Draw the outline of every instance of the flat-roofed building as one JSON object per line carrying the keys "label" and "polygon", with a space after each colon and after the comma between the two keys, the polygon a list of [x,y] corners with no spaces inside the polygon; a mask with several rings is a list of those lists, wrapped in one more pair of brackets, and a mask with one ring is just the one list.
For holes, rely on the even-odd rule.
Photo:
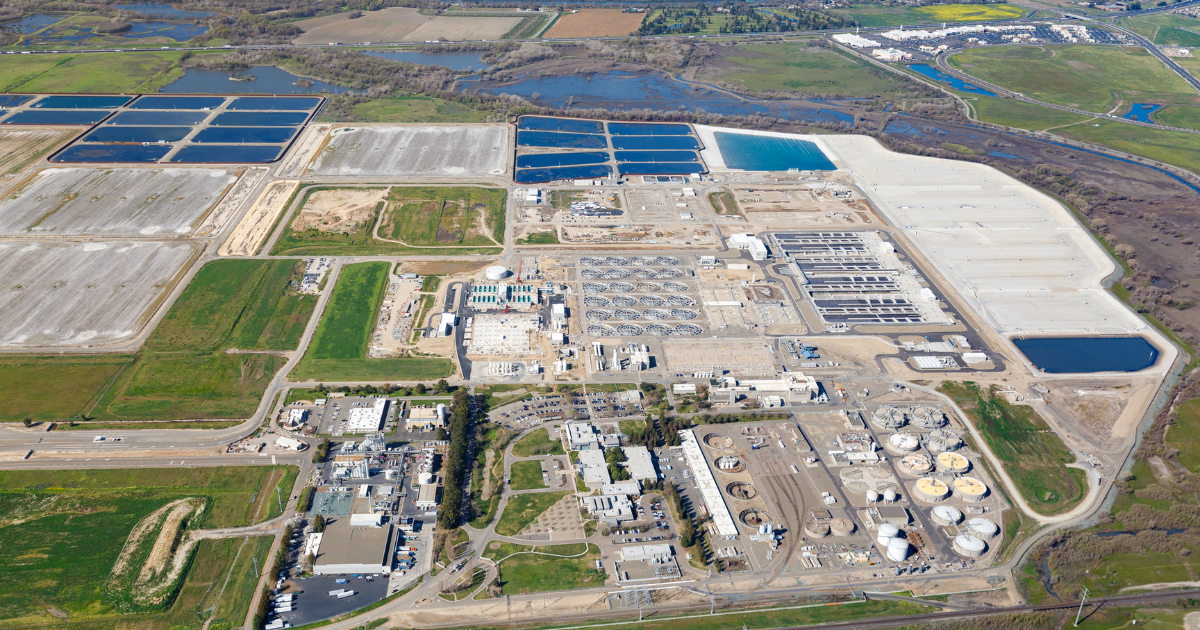
{"label": "flat-roofed building", "polygon": [[411,431],[433,431],[439,428],[445,428],[446,405],[438,404],[434,406],[414,406],[410,407],[406,421],[406,430]]}
{"label": "flat-roofed building", "polygon": [[625,466],[630,473],[632,478],[640,481],[649,480],[654,481],[658,479],[658,473],[656,469],[651,455],[648,449],[644,446],[632,446],[623,448],[626,458]]}
{"label": "flat-roofed building", "polygon": [[350,518],[337,518],[328,521],[320,541],[313,567],[313,572],[318,575],[363,574],[388,573],[391,568],[391,555],[394,544],[394,529],[390,524],[377,527],[354,527]]}
{"label": "flat-roofed building", "polygon": [[436,507],[439,501],[439,488],[437,484],[430,483],[420,485],[417,498],[414,502],[415,507],[428,510]]}
{"label": "flat-roofed building", "polygon": [[382,427],[388,403],[387,398],[379,398],[374,400],[372,406],[351,408],[347,423],[346,432],[353,433],[371,433],[379,431]]}

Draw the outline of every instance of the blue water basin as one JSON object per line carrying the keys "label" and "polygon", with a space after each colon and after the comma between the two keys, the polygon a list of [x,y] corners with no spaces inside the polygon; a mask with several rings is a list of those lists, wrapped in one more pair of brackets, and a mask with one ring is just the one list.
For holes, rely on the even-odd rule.
{"label": "blue water basin", "polygon": [[801,170],[834,170],[835,166],[815,143],[800,139],[721,132],[715,132],[714,136],[726,167],[751,171],[786,171],[793,168]]}
{"label": "blue water basin", "polygon": [[132,97],[124,96],[61,95],[63,96],[46,96],[31,105],[32,108],[61,109],[111,109],[119,107],[129,102]]}
{"label": "blue water basin", "polygon": [[233,111],[219,114],[212,120],[211,125],[220,126],[294,126],[303,124],[310,114],[306,112],[261,112]]}
{"label": "blue water basin", "polygon": [[31,100],[35,96],[29,95],[18,95],[15,94],[11,95],[0,95],[0,107],[15,107]]}
{"label": "blue water basin", "polygon": [[685,124],[641,123],[631,123],[609,122],[608,127],[609,133],[613,135],[669,135],[674,136],[691,134],[691,128]]}
{"label": "blue water basin", "polygon": [[188,145],[175,154],[170,161],[174,163],[262,163],[271,162],[278,158],[284,147],[268,145]]}
{"label": "blue water basin", "polygon": [[618,164],[618,169],[624,175],[645,175],[668,174],[691,174],[704,172],[704,167],[698,162],[660,163],[637,163],[631,162]]}
{"label": "blue water basin", "polygon": [[233,100],[226,108],[232,110],[257,110],[280,111],[309,111],[316,107],[321,101],[320,97],[240,97]]}
{"label": "blue water basin", "polygon": [[203,121],[209,116],[209,112],[180,110],[178,111],[123,111],[118,113],[106,123],[111,125],[134,126],[161,126],[196,125]]}
{"label": "blue water basin", "polygon": [[223,97],[198,96],[194,97],[182,96],[167,96],[147,95],[139,98],[128,106],[129,109],[141,109],[200,110],[206,108],[217,108],[227,100]]}
{"label": "blue water basin", "polygon": [[1160,352],[1143,337],[1048,337],[1038,338],[1015,339],[1014,344],[1036,367],[1047,373],[1133,372],[1153,366]]}
{"label": "blue water basin", "polygon": [[1127,113],[1121,118],[1154,124],[1150,116],[1164,106],[1159,104],[1135,103],[1131,105],[1131,111]]}
{"label": "blue water basin", "polygon": [[603,124],[598,121],[562,118],[527,116],[522,116],[518,123],[518,129],[570,132],[594,134],[603,134]]}
{"label": "blue water basin", "polygon": [[517,183],[534,183],[565,179],[567,180],[606,177],[612,174],[611,168],[606,165],[589,165],[585,166],[576,166],[552,168],[518,169],[515,174],[514,179]]}
{"label": "blue water basin", "polygon": [[537,131],[519,130],[517,136],[517,146],[565,148],[606,148],[607,144],[604,136],[584,134]]}
{"label": "blue water basin", "polygon": [[49,125],[90,125],[99,122],[112,113],[108,110],[26,110],[15,113],[1,122],[4,124]]}
{"label": "blue water basin", "polygon": [[87,162],[156,162],[168,153],[174,145],[123,145],[101,144],[76,144],[69,147],[50,160],[54,162],[74,163]]}
{"label": "blue water basin", "polygon": [[27,16],[17,21],[7,23],[0,27],[5,30],[23,34],[32,33],[54,24],[64,19],[64,16],[57,16],[39,13]]}
{"label": "blue water basin", "polygon": [[182,77],[159,90],[160,93],[183,94],[308,94],[325,92],[334,93],[342,93],[350,91],[346,88],[315,80],[311,80],[312,86],[295,85],[301,78],[273,66],[258,66],[237,74],[238,77],[254,77],[254,80],[232,80],[233,74],[228,71],[187,69]]}
{"label": "blue water basin", "polygon": [[923,75],[940,82],[948,84],[956,89],[978,95],[993,96],[997,94],[970,84],[955,76],[947,74],[934,67],[924,64],[912,64],[907,67]]}
{"label": "blue water basin", "polygon": [[692,136],[613,136],[612,140],[613,148],[619,150],[677,150],[700,149],[701,145],[698,139]]}
{"label": "blue water basin", "polygon": [[191,142],[200,143],[231,143],[248,144],[281,143],[289,141],[294,136],[298,129],[294,127],[224,127],[218,128],[210,127],[200,131]]}
{"label": "blue water basin", "polygon": [[615,151],[615,157],[618,162],[698,162],[699,158],[698,154],[692,151]]}
{"label": "blue water basin", "polygon": [[516,168],[538,168],[603,163],[609,161],[609,155],[605,152],[575,152],[573,153],[558,153],[523,155],[516,157]]}
{"label": "blue water basin", "polygon": [[110,126],[106,125],[96,129],[87,135],[82,141],[95,143],[102,142],[140,143],[145,142],[176,142],[183,139],[191,131],[191,127],[140,127]]}
{"label": "blue water basin", "polygon": [[196,36],[204,34],[209,30],[208,26],[152,21],[148,22],[132,22],[130,30],[116,34],[126,38],[135,39],[154,37],[165,37],[180,42],[189,40]]}
{"label": "blue water basin", "polygon": [[481,61],[479,52],[455,52],[433,53],[414,51],[371,51],[362,51],[368,55],[385,58],[396,61],[426,65],[433,65],[445,67],[458,71],[478,71],[486,69],[491,66]]}
{"label": "blue water basin", "polygon": [[992,151],[987,153],[989,156],[996,157],[1011,159],[1028,159],[1021,156],[1007,153],[1000,151]]}

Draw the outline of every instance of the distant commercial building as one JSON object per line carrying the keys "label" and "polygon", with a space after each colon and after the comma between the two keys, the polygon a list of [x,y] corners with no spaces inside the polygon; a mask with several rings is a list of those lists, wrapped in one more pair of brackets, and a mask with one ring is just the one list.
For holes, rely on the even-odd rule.
{"label": "distant commercial building", "polygon": [[327,522],[317,550],[312,572],[318,575],[365,574],[389,573],[391,567],[391,556],[394,545],[394,529],[391,525],[358,527],[352,525],[352,520],[348,518],[336,518]]}
{"label": "distant commercial building", "polygon": [[758,261],[766,260],[768,253],[765,243],[759,238],[753,234],[749,233],[732,234],[727,240],[728,246],[732,249],[740,250],[749,252],[753,260]]}
{"label": "distant commercial building", "polygon": [[446,406],[443,404],[438,404],[434,406],[418,406],[410,407],[408,415],[406,419],[406,429],[409,431],[433,431],[439,428],[445,428]]}

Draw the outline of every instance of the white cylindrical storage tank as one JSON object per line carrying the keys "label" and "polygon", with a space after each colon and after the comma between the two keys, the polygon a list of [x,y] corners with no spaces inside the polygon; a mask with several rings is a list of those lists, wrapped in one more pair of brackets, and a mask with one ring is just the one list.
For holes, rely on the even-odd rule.
{"label": "white cylindrical storage tank", "polygon": [[883,494],[883,498],[885,502],[891,503],[897,501],[898,495],[895,489],[890,488],[885,490]]}
{"label": "white cylindrical storage tank", "polygon": [[421,472],[418,478],[419,484],[424,485],[432,483],[433,479],[433,474],[429,472]]}
{"label": "white cylindrical storage tank", "polygon": [[396,471],[393,469],[389,469],[385,471],[385,479],[389,480],[393,480],[395,477]]}
{"label": "white cylindrical storage tank", "polygon": [[856,527],[854,523],[849,519],[842,517],[831,519],[829,526],[833,535],[838,536],[849,536],[855,531]]}
{"label": "white cylindrical storage tank", "polygon": [[973,536],[986,540],[995,537],[999,532],[999,526],[994,522],[985,518],[972,518],[967,522],[967,526]]}
{"label": "white cylindrical storage tank", "polygon": [[879,499],[879,494],[876,490],[872,489],[867,491],[866,496],[867,501],[871,503],[876,503]]}
{"label": "white cylindrical storage tank", "polygon": [[498,265],[488,267],[485,271],[485,275],[488,280],[497,281],[502,280],[509,276],[511,272],[507,268]]}
{"label": "white cylindrical storage tank", "polygon": [[932,513],[932,520],[936,523],[943,526],[948,526],[957,524],[962,520],[963,516],[961,512],[955,508],[947,505],[940,505],[933,508]]}
{"label": "white cylindrical storage tank", "polygon": [[910,453],[916,451],[920,445],[918,438],[913,434],[905,432],[897,432],[889,436],[885,444],[888,450],[894,453]]}
{"label": "white cylindrical storage tank", "polygon": [[899,534],[899,528],[893,524],[889,523],[883,523],[879,528],[876,536],[876,540],[880,546],[886,546],[889,540],[895,537]]}
{"label": "white cylindrical storage tank", "polygon": [[933,467],[932,461],[928,456],[923,453],[912,453],[901,458],[900,463],[900,467],[903,472],[913,475],[924,475],[930,472]]}
{"label": "white cylindrical storage tank", "polygon": [[954,481],[954,492],[955,496],[965,501],[974,502],[982,501],[988,494],[988,489],[986,485],[977,479],[970,477],[960,477]]}
{"label": "white cylindrical storage tank", "polygon": [[903,538],[896,537],[891,539],[887,545],[887,550],[886,554],[888,559],[894,562],[902,562],[908,558],[910,547],[909,542]]}
{"label": "white cylindrical storage tank", "polygon": [[767,533],[767,524],[765,523],[761,523],[758,529],[758,533],[759,535],[763,535]]}
{"label": "white cylindrical storage tank", "polygon": [[949,496],[950,491],[947,485],[942,481],[929,477],[925,477],[917,481],[915,485],[915,493],[918,498],[928,502],[940,502]]}
{"label": "white cylindrical storage tank", "polygon": [[957,474],[962,474],[970,470],[971,465],[968,459],[964,456],[960,454],[952,452],[943,452],[938,455],[937,460],[938,467],[945,472]]}
{"label": "white cylindrical storage tank", "polygon": [[955,552],[964,557],[971,558],[976,558],[981,557],[987,548],[986,542],[968,534],[961,534],[953,540],[952,547]]}

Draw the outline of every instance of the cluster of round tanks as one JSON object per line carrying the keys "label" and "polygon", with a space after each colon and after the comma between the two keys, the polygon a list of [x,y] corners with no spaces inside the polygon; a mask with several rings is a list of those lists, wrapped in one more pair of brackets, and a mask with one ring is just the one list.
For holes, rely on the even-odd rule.
{"label": "cluster of round tanks", "polygon": [[955,552],[961,556],[969,558],[977,558],[982,556],[985,552],[987,548],[987,544],[982,540],[974,536],[967,534],[961,534],[953,540],[952,547]]}
{"label": "cluster of round tanks", "polygon": [[871,419],[872,424],[881,429],[892,430],[899,428],[910,422],[916,427],[927,430],[933,430],[943,427],[947,422],[941,410],[935,407],[920,405],[904,408],[893,405],[883,405],[872,412]]}
{"label": "cluster of round tanks", "polygon": [[970,469],[971,465],[968,459],[960,454],[952,452],[942,452],[937,457],[937,462],[939,469],[945,472],[957,474],[962,474],[966,472]]}
{"label": "cluster of round tanks", "polygon": [[932,460],[926,455],[922,453],[912,453],[902,457],[899,464],[902,471],[909,474],[916,475],[922,475],[926,474],[932,470],[933,466]]}
{"label": "cluster of round tanks", "polygon": [[917,497],[927,502],[939,502],[944,500],[949,496],[950,491],[947,485],[943,482],[937,479],[930,477],[925,477],[918,480],[915,485],[915,493]]}
{"label": "cluster of round tanks", "polygon": [[883,523],[877,532],[876,541],[880,547],[884,550],[888,559],[894,562],[901,562],[907,559],[910,549],[910,545],[906,538],[904,538],[900,529],[891,523]]}
{"label": "cluster of round tanks", "polygon": [[880,501],[882,499],[884,502],[889,503],[895,502],[898,498],[896,490],[892,488],[888,488],[881,493],[873,489],[867,491],[865,496],[868,502],[873,503]]}
{"label": "cluster of round tanks", "polygon": [[988,495],[988,488],[984,483],[972,477],[961,477],[954,480],[953,487],[954,496],[962,500],[972,502],[978,502]]}
{"label": "cluster of round tanks", "polygon": [[942,427],[948,422],[941,410],[935,407],[925,406],[914,406],[909,409],[908,414],[913,425],[922,429],[933,430]]}
{"label": "cluster of round tanks", "polygon": [[937,429],[929,433],[927,437],[926,444],[930,451],[937,453],[957,451],[963,444],[961,438],[955,433],[948,429]]}
{"label": "cluster of round tanks", "polygon": [[934,507],[931,513],[932,520],[939,525],[946,526],[957,525],[963,518],[963,514],[955,508],[948,505],[940,505]]}
{"label": "cluster of round tanks", "polygon": [[871,422],[880,429],[897,429],[903,426],[906,422],[903,410],[898,407],[891,405],[885,405],[878,408],[872,413]]}
{"label": "cluster of round tanks", "polygon": [[912,433],[904,432],[897,432],[889,436],[885,443],[887,449],[895,453],[910,453],[915,451],[921,446],[918,437]]}

